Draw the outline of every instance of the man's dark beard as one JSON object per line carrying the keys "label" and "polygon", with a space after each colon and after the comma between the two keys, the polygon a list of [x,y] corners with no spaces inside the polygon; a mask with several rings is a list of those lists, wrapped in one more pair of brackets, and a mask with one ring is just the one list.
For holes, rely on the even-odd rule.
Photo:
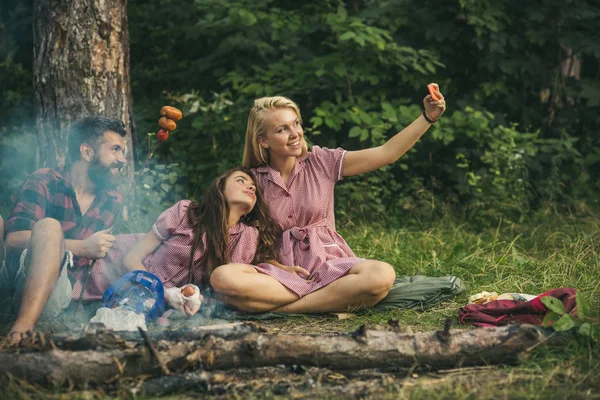
{"label": "man's dark beard", "polygon": [[91,163],[89,167],[88,172],[89,177],[94,184],[99,188],[114,188],[116,185],[118,176],[113,175],[111,172],[111,168],[117,168],[121,169],[124,164],[117,162],[108,167],[103,166],[100,161],[99,157],[95,156]]}

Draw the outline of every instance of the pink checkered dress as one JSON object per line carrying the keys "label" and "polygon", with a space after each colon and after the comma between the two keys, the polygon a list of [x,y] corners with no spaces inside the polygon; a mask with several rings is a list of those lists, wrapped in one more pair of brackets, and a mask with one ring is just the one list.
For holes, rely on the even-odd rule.
{"label": "pink checkered dress", "polygon": [[254,268],[273,277],[301,297],[325,286],[346,274],[354,265],[365,259],[356,257],[343,238],[336,232],[334,213],[334,184],[343,178],[343,165],[346,151],[340,148],[331,149],[315,146],[304,156],[297,159],[286,186],[279,172],[266,165],[254,170],[256,178],[264,193],[271,215],[284,231],[280,251],[280,263],[287,265],[297,265],[309,270],[311,282],[297,275],[282,270],[272,265],[264,263]]}
{"label": "pink checkered dress", "polygon": [[[189,260],[193,239],[193,231],[187,220],[187,211],[191,202],[190,200],[182,200],[162,213],[158,218],[149,234],[153,234],[162,242],[160,246],[142,262],[148,271],[158,276],[166,287],[181,287],[187,283]],[[143,238],[144,234],[134,234],[130,235],[119,235],[113,246],[105,258],[96,262],[88,283],[88,289],[85,293],[86,300],[94,300],[101,299],[103,292],[118,279],[120,274],[115,275],[112,271],[118,271],[126,254]],[[258,232],[256,228],[239,222],[229,230],[229,246],[230,262],[248,264],[252,263],[258,244]],[[194,274],[194,283],[199,284],[203,272],[196,270]],[[205,254],[197,248],[194,259],[197,261]],[[77,297],[79,290],[74,289],[73,296],[77,290]]]}

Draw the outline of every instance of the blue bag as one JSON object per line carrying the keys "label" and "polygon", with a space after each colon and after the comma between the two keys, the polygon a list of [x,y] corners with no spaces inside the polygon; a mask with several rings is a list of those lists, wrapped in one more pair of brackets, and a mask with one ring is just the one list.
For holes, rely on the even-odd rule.
{"label": "blue bag", "polygon": [[111,308],[124,307],[139,314],[142,313],[148,318],[153,320],[161,316],[164,312],[166,308],[166,302],[164,296],[164,288],[162,283],[158,277],[148,271],[140,270],[136,270],[126,274],[104,292],[103,297],[103,303],[104,307]]}

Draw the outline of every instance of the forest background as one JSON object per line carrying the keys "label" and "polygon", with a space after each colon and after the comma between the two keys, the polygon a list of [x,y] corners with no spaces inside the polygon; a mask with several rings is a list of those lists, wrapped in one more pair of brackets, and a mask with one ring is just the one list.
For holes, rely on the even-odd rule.
{"label": "forest background", "polygon": [[[301,106],[307,139],[316,144],[353,150],[379,145],[420,115],[427,82],[438,82],[448,101],[448,111],[401,161],[372,173],[344,180],[336,192],[338,218],[376,220],[395,228],[411,217],[427,218],[450,212],[477,223],[522,222],[539,210],[551,208],[561,213],[591,212],[598,204],[600,160],[600,55],[599,6],[593,1],[496,2],[492,1],[342,0],[291,2],[287,1],[209,0],[191,2],[182,0],[128,1],[132,86],[137,145],[134,151],[138,169],[153,146],[160,106],[168,103],[182,108],[186,117],[153,159],[156,164],[139,185],[141,211],[153,214],[182,198],[197,197],[218,172],[240,163],[248,111],[254,97],[280,94],[290,97]],[[36,166],[32,65],[31,1],[3,1],[0,43],[0,143],[3,153],[0,174],[0,210],[5,214],[11,204],[10,197]]]}

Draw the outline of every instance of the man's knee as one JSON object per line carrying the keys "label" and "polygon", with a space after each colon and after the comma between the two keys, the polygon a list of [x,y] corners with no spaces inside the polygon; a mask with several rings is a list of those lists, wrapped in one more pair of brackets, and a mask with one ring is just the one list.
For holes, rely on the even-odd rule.
{"label": "man's knee", "polygon": [[64,257],[66,250],[62,228],[58,220],[50,218],[45,218],[36,222],[32,230],[31,237],[27,246],[27,252],[23,263],[28,270],[34,254],[44,254],[48,251],[54,252],[58,245],[61,261]]}
{"label": "man's knee", "polygon": [[47,236],[45,235],[59,236],[62,240],[63,234],[61,225],[58,220],[51,218],[45,218],[36,222],[32,230],[32,235],[42,235]]}
{"label": "man's knee", "polygon": [[366,271],[368,271],[368,279],[364,280],[367,282],[365,289],[367,293],[373,296],[380,296],[387,293],[393,285],[396,277],[395,271],[391,265],[387,263],[379,261],[372,261],[372,263]]}
{"label": "man's knee", "polygon": [[29,248],[31,245],[35,246],[40,243],[45,243],[59,241],[61,248],[61,253],[64,253],[65,249],[64,242],[64,238],[61,224],[58,220],[50,218],[45,218],[36,222],[32,230]]}

